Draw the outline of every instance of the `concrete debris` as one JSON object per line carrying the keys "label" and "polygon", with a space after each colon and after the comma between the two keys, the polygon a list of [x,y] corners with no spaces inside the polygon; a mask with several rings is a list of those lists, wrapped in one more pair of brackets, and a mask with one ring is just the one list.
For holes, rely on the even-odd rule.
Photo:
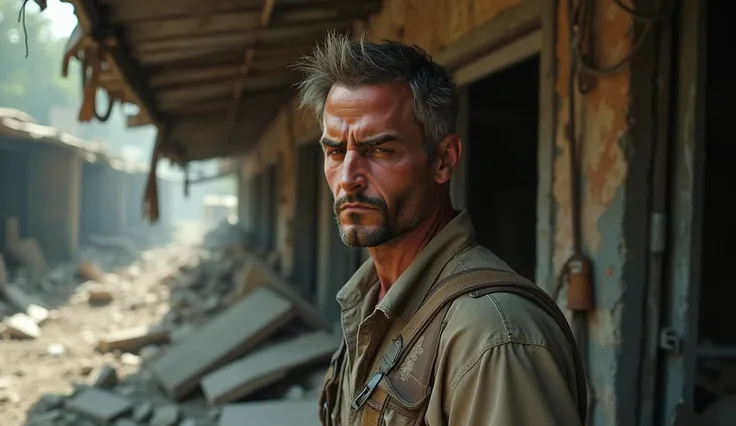
{"label": "concrete debris", "polygon": [[153,413],[153,405],[147,401],[143,401],[137,405],[134,409],[132,417],[134,421],[139,422],[144,422],[149,420]]}
{"label": "concrete debris", "polygon": [[163,388],[175,399],[180,399],[198,387],[199,381],[208,373],[245,354],[278,330],[293,318],[294,311],[291,305],[285,300],[264,288],[255,292],[236,305],[217,316],[179,343],[153,364],[153,370]]}
{"label": "concrete debris", "polygon": [[100,267],[96,264],[89,261],[85,261],[80,263],[77,270],[77,274],[81,277],[87,280],[98,281],[96,282],[103,283],[105,278],[104,273]]}
{"label": "concrete debris", "polygon": [[159,407],[154,410],[153,417],[149,424],[152,426],[174,426],[178,421],[180,416],[180,412],[177,406],[172,404],[168,404]]}
{"label": "concrete debris", "polygon": [[316,414],[316,404],[311,401],[270,401],[268,402],[254,402],[228,405],[224,407],[220,420],[219,426],[239,426],[243,425],[243,419],[248,419],[248,424],[258,425],[281,426],[289,426],[293,425],[308,426],[317,426],[320,424]]}
{"label": "concrete debris", "polygon": [[112,367],[108,365],[103,365],[94,370],[90,377],[89,383],[91,386],[108,389],[115,387],[119,382],[116,370]]}
{"label": "concrete debris", "polygon": [[132,409],[132,402],[111,392],[96,388],[90,388],[81,392],[77,395],[67,401],[65,405],[66,409],[77,413],[91,420],[103,423],[107,423],[125,415]]}
{"label": "concrete debris", "polygon": [[264,347],[232,363],[205,376],[201,383],[205,396],[210,404],[220,404],[236,401],[256,391],[284,378],[289,371],[302,365],[309,364],[322,360],[328,360],[337,349],[338,341],[330,334],[319,331],[306,334]]}
{"label": "concrete debris", "polygon": [[62,344],[58,343],[54,343],[50,345],[49,345],[45,353],[49,356],[57,357],[62,356],[66,354],[66,347]]}
{"label": "concrete debris", "polygon": [[94,287],[90,287],[87,292],[87,296],[89,304],[93,306],[99,306],[106,305],[112,302],[114,298],[114,296],[111,290],[100,286],[96,286]]}
{"label": "concrete debris", "polygon": [[[183,240],[137,253],[130,240],[122,237],[92,237],[96,249],[82,248],[80,256],[84,261],[54,268],[44,275],[45,285],[33,284],[32,274],[10,265],[5,282],[0,282],[0,292],[10,317],[5,319],[5,332],[15,338],[34,338],[43,343],[41,356],[69,365],[63,371],[58,368],[38,377],[67,377],[66,388],[75,390],[66,397],[53,390],[28,409],[27,425],[91,426],[97,424],[124,426],[188,426],[243,425],[267,425],[318,424],[316,413],[319,390],[330,358],[338,343],[330,325],[316,308],[300,296],[266,259],[244,249],[239,231],[228,225],[209,235],[205,243]],[[19,404],[24,393],[15,382],[5,380],[0,361],[0,412],[9,404]],[[34,375],[38,359],[16,372],[18,377]],[[84,312],[85,319],[72,325],[67,322],[76,311]],[[55,333],[46,338],[47,327]]]}
{"label": "concrete debris", "polygon": [[21,339],[37,339],[41,334],[41,330],[37,323],[29,316],[23,313],[18,313],[5,320],[5,332],[10,338]]}

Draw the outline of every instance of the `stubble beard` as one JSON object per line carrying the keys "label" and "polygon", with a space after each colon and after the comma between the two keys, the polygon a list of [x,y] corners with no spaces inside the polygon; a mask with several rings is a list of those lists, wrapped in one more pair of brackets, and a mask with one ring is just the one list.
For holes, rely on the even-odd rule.
{"label": "stubble beard", "polygon": [[345,227],[341,221],[338,209],[340,203],[335,204],[335,217],[340,237],[346,246],[356,248],[368,248],[384,245],[416,228],[421,222],[427,207],[422,201],[427,199],[423,191],[414,190],[399,197],[396,203],[396,215],[391,221],[386,203],[382,200],[367,200],[357,197],[361,202],[368,201],[380,212],[383,222],[369,230],[365,229],[361,222],[361,214],[350,214],[350,223]]}

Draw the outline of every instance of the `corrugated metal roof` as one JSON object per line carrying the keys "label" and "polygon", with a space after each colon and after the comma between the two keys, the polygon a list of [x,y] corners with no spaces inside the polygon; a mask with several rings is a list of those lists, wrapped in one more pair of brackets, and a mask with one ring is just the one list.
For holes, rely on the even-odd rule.
{"label": "corrugated metal roof", "polygon": [[[81,25],[68,43],[70,55],[84,61],[90,69],[98,69],[98,75],[88,77],[88,83],[101,85],[113,99],[139,104],[143,113],[129,121],[139,124],[154,122],[165,132],[161,145],[161,154],[178,162],[233,155],[244,152],[254,143],[281,106],[291,98],[296,77],[287,66],[306,53],[330,30],[350,30],[354,21],[380,9],[381,0],[188,0],[166,1],[138,0],[69,0],[74,6]],[[82,110],[81,119],[92,119],[91,99]]]}

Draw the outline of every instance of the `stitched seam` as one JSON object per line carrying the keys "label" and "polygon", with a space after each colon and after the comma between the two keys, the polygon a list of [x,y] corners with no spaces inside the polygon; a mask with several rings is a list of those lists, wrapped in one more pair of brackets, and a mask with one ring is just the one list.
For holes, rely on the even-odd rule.
{"label": "stitched seam", "polygon": [[546,345],[538,343],[521,341],[511,338],[504,339],[497,339],[484,346],[460,371],[456,378],[451,382],[449,392],[450,396],[445,400],[443,404],[445,412],[449,412],[450,408],[449,401],[454,394],[459,383],[463,380],[473,367],[475,367],[480,360],[486,353],[495,348],[508,344],[518,344],[528,346],[540,347],[549,353],[552,354],[550,350]]}
{"label": "stitched seam", "polygon": [[495,297],[491,294],[487,294],[487,296],[492,303],[496,309],[502,321],[504,328],[504,330],[509,339],[513,337],[506,317],[501,308],[499,303]]}

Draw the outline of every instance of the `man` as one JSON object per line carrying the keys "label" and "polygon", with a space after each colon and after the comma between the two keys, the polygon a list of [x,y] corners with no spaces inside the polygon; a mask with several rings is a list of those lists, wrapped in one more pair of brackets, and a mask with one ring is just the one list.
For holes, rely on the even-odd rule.
{"label": "man", "polygon": [[[462,155],[463,145],[455,130],[458,102],[457,88],[446,70],[432,61],[422,50],[395,42],[371,43],[333,34],[297,67],[306,74],[299,86],[302,105],[313,109],[321,123],[325,176],[334,197],[334,210],[340,235],[347,246],[368,248],[371,257],[338,293],[344,337],[343,348],[335,355],[323,397],[321,422],[332,425],[416,425],[575,426],[581,424],[585,395],[578,359],[562,316],[514,292],[468,293],[455,298],[422,332],[410,333],[405,329],[414,327],[434,291],[448,285],[458,272],[488,268],[504,271],[505,276],[515,275],[505,263],[474,241],[474,232],[468,212],[453,209],[448,185]],[[493,134],[485,140],[476,143],[493,143]],[[407,333],[416,337],[407,343]]]}

